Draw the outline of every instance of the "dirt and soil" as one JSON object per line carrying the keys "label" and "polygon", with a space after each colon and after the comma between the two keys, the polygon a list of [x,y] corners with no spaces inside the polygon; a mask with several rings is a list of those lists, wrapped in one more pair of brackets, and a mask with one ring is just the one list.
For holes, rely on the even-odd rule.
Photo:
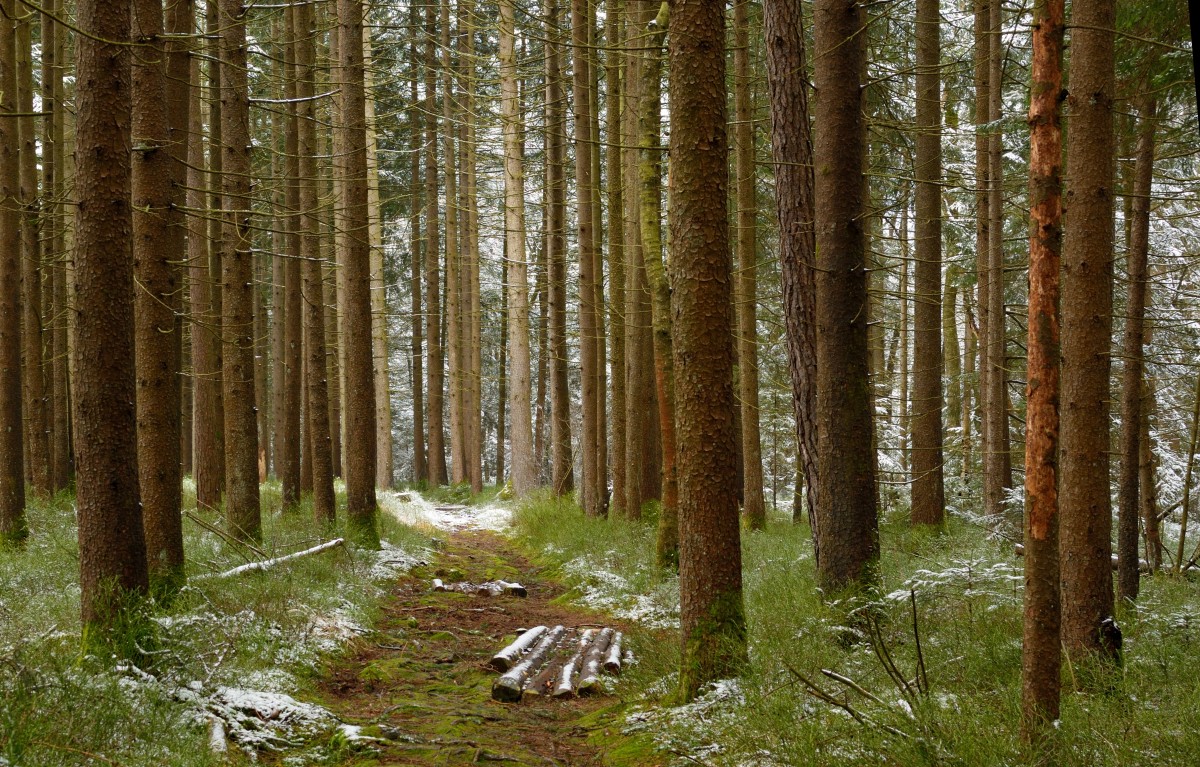
{"label": "dirt and soil", "polygon": [[[491,687],[497,673],[486,665],[493,654],[515,638],[519,630],[541,624],[581,627],[609,625],[626,631],[629,627],[559,599],[565,591],[549,569],[530,561],[511,541],[487,531],[463,531],[452,534],[430,564],[418,567],[397,582],[374,632],[356,644],[347,655],[334,663],[318,688],[325,704],[345,722],[363,726],[362,734],[379,738],[371,742],[374,752],[351,757],[352,765],[460,765],[492,762],[519,765],[654,765],[663,763],[646,744],[621,736],[621,706],[613,696],[603,695],[566,699],[541,698],[514,704],[491,700]],[[528,588],[528,597],[475,595],[431,590],[434,578],[477,583],[500,579],[519,582]]]}

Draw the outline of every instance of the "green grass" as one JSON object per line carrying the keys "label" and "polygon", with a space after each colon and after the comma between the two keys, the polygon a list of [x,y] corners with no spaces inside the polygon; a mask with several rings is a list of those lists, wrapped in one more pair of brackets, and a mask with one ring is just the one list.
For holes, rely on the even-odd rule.
{"label": "green grass", "polygon": [[[184,518],[189,585],[168,603],[147,606],[154,633],[139,666],[165,683],[161,686],[136,683],[136,672],[119,669],[120,659],[84,654],[79,629],[78,551],[71,496],[65,494],[49,501],[33,501],[29,509],[31,537],[21,549],[0,549],[0,765],[116,764],[121,765],[207,765],[225,762],[209,752],[207,727],[196,713],[167,692],[198,681],[206,692],[225,686],[284,692],[302,697],[305,687],[322,670],[324,658],[342,645],[327,621],[338,620],[366,627],[372,625],[382,591],[371,571],[377,560],[374,552],[343,548],[286,563],[266,573],[251,573],[221,580],[205,577],[260,558]],[[267,482],[262,490],[265,555],[274,556],[300,550],[345,533],[343,516],[334,530],[321,530],[313,523],[309,503],[286,515],[279,513],[279,485]],[[430,543],[426,537],[381,517],[381,537],[397,548],[417,553]],[[187,510],[219,528],[222,522],[216,512],[195,510],[194,488],[187,482],[184,497]],[[231,746],[233,761],[245,759]],[[339,494],[339,513],[344,512],[344,496]]]}
{"label": "green grass", "polygon": [[[901,514],[893,514],[882,523],[881,584],[870,607],[885,645],[905,677],[913,677],[917,664],[909,590],[916,593],[920,642],[929,682],[928,695],[916,695],[909,715],[896,683],[887,675],[870,641],[846,641],[864,624],[846,617],[851,605],[823,603],[816,587],[808,528],[776,517],[763,532],[743,533],[743,561],[751,666],[732,694],[714,694],[689,707],[660,710],[674,691],[679,650],[675,632],[635,637],[639,663],[624,675],[617,691],[631,708],[649,711],[628,729],[652,736],[682,764],[741,765],[1020,765],[1034,761],[1019,742],[1022,569],[1009,544],[987,539],[983,530],[953,517],[941,534],[911,528]],[[1200,606],[1195,582],[1158,576],[1145,580],[1138,609],[1124,609],[1118,617],[1126,638],[1124,668],[1083,690],[1089,671],[1070,663],[1064,667],[1063,711],[1058,731],[1059,765],[1195,765],[1200,748]],[[675,587],[674,578],[655,572],[653,523],[587,519],[570,503],[541,496],[521,506],[515,518],[520,538],[557,565],[577,596],[608,590],[611,605],[632,605],[638,593],[660,593]],[[802,675],[874,722],[866,726],[805,691]],[[824,668],[846,676],[879,700],[873,702],[822,674]]]}

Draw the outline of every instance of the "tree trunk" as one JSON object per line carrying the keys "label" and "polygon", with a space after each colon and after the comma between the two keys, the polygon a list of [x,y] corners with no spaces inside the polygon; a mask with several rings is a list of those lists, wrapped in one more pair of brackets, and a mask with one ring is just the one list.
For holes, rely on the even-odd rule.
{"label": "tree trunk", "polygon": [[1059,102],[1062,86],[1063,0],[1040,0],[1034,5],[1033,54],[1029,124],[1031,129],[1029,190],[1031,207],[1026,460],[1025,569],[1024,622],[1022,662],[1022,737],[1039,753],[1043,751],[1059,713],[1060,683],[1060,608],[1057,475],[1059,416],[1059,327],[1058,312],[1062,206],[1060,173],[1062,153]]}
{"label": "tree trunk", "polygon": [[1162,539],[1157,500],[1157,490],[1155,478],[1157,459],[1151,446],[1150,431],[1150,420],[1156,406],[1154,385],[1152,379],[1143,383],[1143,412],[1141,422],[1141,452],[1139,466],[1140,512],[1145,530],[1146,542],[1146,557],[1154,572],[1162,568],[1162,556],[1165,549]]}
{"label": "tree trunk", "polygon": [[509,364],[508,394],[513,488],[517,496],[526,495],[537,486],[537,474],[533,455],[528,294],[529,290],[524,217],[523,141],[520,135],[521,107],[519,99],[515,50],[515,4],[510,0],[500,2],[499,44],[502,130],[504,142],[504,205],[506,241],[508,334],[506,338]]}
{"label": "tree trunk", "polygon": [[43,125],[43,241],[48,245],[48,252],[44,254],[51,266],[50,283],[50,334],[51,460],[52,488],[56,491],[66,488],[70,480],[70,406],[68,394],[66,327],[65,231],[66,227],[63,199],[64,145],[63,73],[65,66],[65,35],[55,17],[62,14],[61,0],[50,0],[44,7],[41,23],[42,47],[42,65],[41,86],[42,110],[46,115]]}
{"label": "tree trunk", "polygon": [[[465,411],[467,438],[467,472],[473,493],[480,493],[483,487],[482,456],[483,452],[482,423],[482,321],[480,297],[480,267],[476,137],[477,127],[475,120],[465,120],[461,168],[463,176],[462,191],[465,201],[464,262],[462,272],[463,285],[465,358],[463,362],[466,378],[466,401]],[[460,64],[463,70],[463,114],[475,115],[476,62],[475,45],[475,8],[473,0],[460,0],[457,5],[463,42]]]}
{"label": "tree trunk", "polygon": [[[1121,387],[1120,446],[1121,466],[1118,485],[1119,521],[1118,527],[1119,597],[1123,600],[1136,600],[1139,591],[1138,542],[1142,437],[1145,418],[1143,404],[1145,381],[1144,349],[1145,343],[1145,319],[1149,296],[1147,267],[1149,244],[1150,196],[1152,190],[1157,102],[1153,96],[1143,97],[1138,109],[1139,126],[1133,186],[1130,192],[1132,209],[1127,264],[1129,286],[1122,354],[1124,360]],[[1146,558],[1156,570],[1160,563],[1156,514],[1153,523],[1147,516],[1146,533],[1148,544],[1154,540]]]}
{"label": "tree trunk", "polygon": [[775,198],[780,240],[779,248],[787,342],[787,358],[792,390],[799,459],[814,544],[820,541],[814,513],[818,488],[817,463],[815,297],[815,257],[812,152],[809,117],[803,23],[800,3],[796,0],[767,0],[763,5],[768,86],[772,129],[772,159],[775,164]]}
{"label": "tree trunk", "polygon": [[909,194],[906,188],[900,215],[899,232],[901,260],[901,271],[899,279],[900,293],[900,317],[901,324],[899,330],[900,362],[898,392],[898,424],[900,439],[900,466],[906,471],[910,468],[911,448],[910,391],[909,385],[911,366],[910,348],[911,344],[910,299],[912,274],[909,229]]}
{"label": "tree trunk", "polygon": [[912,523],[939,526],[945,523],[945,505],[943,466],[943,394],[942,385],[943,367],[941,330],[942,206],[940,12],[938,0],[918,0],[916,11],[917,50],[916,55],[916,155],[914,164],[916,217],[914,293],[914,350],[912,426]]}
{"label": "tree trunk", "polygon": [[17,22],[17,67],[18,85],[17,120],[20,137],[19,194],[21,209],[22,293],[23,332],[25,345],[25,358],[22,368],[24,378],[25,418],[27,433],[25,448],[29,456],[31,486],[36,494],[44,497],[50,494],[52,487],[50,456],[48,411],[43,367],[41,234],[39,230],[40,210],[33,97],[32,27],[35,14],[22,10]]}
{"label": "tree trunk", "polygon": [[350,531],[360,544],[378,549],[376,485],[376,415],[371,343],[370,263],[369,216],[367,205],[367,162],[365,88],[363,49],[363,6],[360,0],[338,0],[340,82],[343,93],[343,111],[341,123],[345,132],[345,154],[340,160],[338,175],[344,180],[345,200],[337,226],[347,237],[346,261],[343,267],[346,286],[346,304],[342,309],[345,320],[342,342],[345,352],[344,384],[345,408],[345,475],[347,498],[347,514]]}
{"label": "tree trunk", "polygon": [[213,384],[207,399],[212,405],[203,424],[206,434],[197,441],[205,447],[196,478],[198,503],[213,509],[220,508],[226,485],[223,366],[224,346],[223,342],[222,253],[224,247],[222,182],[223,177],[222,70],[220,59],[220,34],[222,27],[219,0],[206,0],[206,19],[210,58],[208,69],[208,103],[207,202],[201,207],[207,211],[207,274],[204,279],[209,283],[208,305],[204,310],[213,331],[211,365],[203,375]]}
{"label": "tree trunk", "polygon": [[[983,411],[986,420],[984,456],[984,492],[985,512],[997,524],[1002,520],[1004,491],[1012,485],[1007,407],[1006,326],[1004,287],[1004,265],[1002,133],[1000,128],[992,127],[988,136],[988,274],[986,336],[987,396]],[[990,10],[989,107],[989,120],[993,126],[997,126],[1002,116],[1002,80],[1003,48],[1001,34],[1001,0],[991,0]]]}
{"label": "tree trunk", "polygon": [[467,481],[464,436],[464,410],[462,357],[464,349],[462,333],[460,234],[458,226],[462,208],[458,205],[457,153],[454,140],[457,133],[457,126],[450,28],[449,0],[440,0],[439,7],[442,90],[442,133],[446,207],[444,212],[445,244],[445,332],[449,386],[450,480],[453,485]]}
{"label": "tree trunk", "polygon": [[[410,287],[411,309],[411,382],[413,417],[413,457],[412,478],[415,483],[426,481],[428,477],[425,442],[423,351],[423,334],[421,277],[423,270],[423,242],[421,236],[421,216],[425,201],[422,182],[421,142],[424,125],[418,99],[416,42],[412,40],[408,47],[412,73],[409,96],[411,105],[408,117],[411,185],[409,198],[411,269]],[[417,11],[414,4],[410,9],[410,25],[416,29]]]}
{"label": "tree trunk", "polygon": [[558,23],[559,7],[557,0],[545,0],[545,28],[547,37],[546,74],[547,239],[548,292],[551,400],[551,480],[555,495],[569,494],[574,488],[568,369],[567,322],[566,218],[564,165],[566,121],[562,74],[563,47]]}
{"label": "tree trunk", "polygon": [[1120,650],[1102,624],[1114,614],[1113,578],[1110,570],[1112,519],[1109,477],[1113,265],[1114,175],[1113,105],[1115,0],[1074,0],[1067,144],[1069,148],[1061,284],[1062,358],[1061,487],[1060,551],[1063,647],[1076,663],[1090,656],[1116,662]]}
{"label": "tree trunk", "polygon": [[[498,406],[496,442],[496,483],[499,487],[504,485],[505,470],[506,414],[508,398],[507,389],[507,363],[506,356],[507,342],[500,345],[498,360],[498,394],[497,398]],[[500,338],[507,340],[509,315],[507,305],[509,296],[506,287],[502,287],[501,294],[500,323]],[[504,246],[505,259],[507,260],[507,237]]]}
{"label": "tree trunk", "polygon": [[257,433],[254,387],[253,290],[253,259],[250,236],[251,202],[251,153],[245,12],[240,0],[220,0],[222,86],[220,91],[222,128],[224,241],[222,245],[223,357],[222,363],[224,403],[226,487],[225,514],[230,533],[242,540],[261,540],[259,499]]}
{"label": "tree trunk", "polygon": [[612,498],[617,510],[627,516],[640,517],[640,506],[635,509],[626,504],[628,430],[632,427],[628,422],[626,359],[628,353],[626,323],[631,320],[626,313],[627,261],[630,255],[625,251],[624,182],[621,140],[628,85],[621,78],[626,0],[605,0],[605,84],[606,180],[607,184],[609,288],[608,317],[611,366],[611,412],[612,458],[607,462],[612,472]]}
{"label": "tree trunk", "polygon": [[712,0],[676,0],[670,5],[669,96],[672,113],[686,119],[674,119],[670,136],[672,187],[669,218],[672,247],[672,305],[679,458],[679,554],[682,643],[680,695],[690,701],[706,683],[737,674],[747,661],[737,501],[734,492],[736,476],[731,334],[731,284],[727,200],[728,176],[727,157],[723,3]]}
{"label": "tree trunk", "polygon": [[947,385],[945,409],[948,428],[962,430],[963,424],[962,415],[963,389],[962,370],[958,330],[957,304],[961,271],[957,264],[951,264],[946,270],[941,313],[943,348],[943,363]]}
{"label": "tree trunk", "polygon": [[299,124],[298,79],[295,65],[301,34],[296,25],[297,20],[293,9],[285,14],[287,27],[285,50],[287,74],[284,85],[284,95],[290,102],[285,117],[285,152],[284,167],[286,215],[284,236],[288,258],[283,266],[284,275],[282,313],[284,351],[277,370],[282,370],[282,379],[275,384],[280,391],[284,411],[277,428],[282,442],[276,448],[277,471],[282,489],[282,510],[293,511],[299,504],[301,492],[301,454],[310,452],[301,437],[301,413],[305,396],[301,393],[305,382],[303,371],[302,267],[298,257],[301,246],[299,147]]}
{"label": "tree trunk", "polygon": [[427,344],[426,379],[428,441],[427,480],[434,487],[445,484],[447,477],[444,438],[444,363],[441,342],[441,310],[440,295],[441,283],[439,266],[440,250],[439,242],[436,83],[437,62],[435,30],[436,4],[429,3],[425,10],[426,49],[425,53],[426,143],[425,177],[426,189],[426,232],[424,253],[425,283],[425,339]]}
{"label": "tree trunk", "polygon": [[645,47],[640,89],[640,216],[642,251],[646,281],[650,289],[655,380],[662,447],[662,501],[656,538],[656,562],[661,569],[676,569],[679,564],[679,519],[680,499],[676,429],[676,385],[671,285],[665,268],[661,230],[662,167],[663,157],[661,138],[661,95],[662,49],[666,33],[667,15],[665,2],[655,18],[646,26],[650,30]]}
{"label": "tree trunk", "polygon": [[757,214],[754,131],[751,89],[749,0],[737,0],[734,5],[734,26],[735,146],[737,218],[737,265],[738,271],[736,313],[738,370],[740,389],[743,486],[743,513],[750,529],[765,529],[766,515],[763,494],[763,478],[759,413],[759,390],[757,326]]}
{"label": "tree trunk", "polygon": [[[981,464],[984,471],[985,490],[987,485],[988,455],[991,445],[988,434],[988,407],[990,362],[988,356],[988,329],[990,302],[990,255],[988,250],[990,243],[990,169],[988,156],[989,134],[994,128],[989,125],[992,119],[990,90],[991,32],[991,0],[974,0],[974,23],[975,165],[975,216],[976,284],[978,376],[978,407],[980,428]],[[995,511],[989,508],[985,492],[983,512],[990,515]]]}
{"label": "tree trunk", "polygon": [[866,144],[862,83],[866,50],[862,8],[853,0],[821,0],[814,8],[815,82],[817,94],[813,161],[815,173],[817,412],[819,455],[817,523],[819,534],[818,581],[828,596],[848,587],[871,582],[879,550],[867,320],[868,284],[866,257],[864,159]]}
{"label": "tree trunk", "polygon": [[597,353],[599,308],[595,303],[596,261],[594,231],[595,224],[593,199],[596,193],[593,176],[594,137],[591,132],[591,92],[592,82],[588,44],[593,18],[589,0],[572,0],[571,13],[575,165],[577,198],[577,221],[579,260],[579,311],[582,405],[582,474],[581,501],[586,516],[596,516],[602,513],[601,480],[598,476],[597,439],[600,421],[599,410],[604,407],[603,392],[598,391]]}
{"label": "tree trunk", "polygon": [[379,486],[386,489],[391,488],[394,480],[391,395],[388,347],[388,313],[386,283],[384,271],[384,251],[378,153],[378,126],[376,118],[370,36],[368,31],[364,36],[364,70],[366,97],[368,213],[369,219],[371,312],[372,316],[372,351],[377,421],[376,474]]}
{"label": "tree trunk", "polygon": [[[77,91],[77,143],[88,150],[78,152],[75,191],[76,208],[74,381],[79,555],[81,578],[81,612],[85,638],[112,639],[128,601],[148,590],[146,552],[138,485],[135,400],[134,289],[132,239],[130,134],[131,92],[130,59],[130,5],[84,1],[77,4],[76,81],[91,85]],[[6,96],[14,92],[11,71],[5,66],[0,86]],[[18,436],[14,460],[21,460]],[[14,167],[6,177],[16,177]]]}
{"label": "tree trunk", "polygon": [[[137,372],[138,454],[139,480],[150,579],[170,591],[182,584],[184,558],[181,509],[179,376],[181,348],[176,318],[180,311],[181,276],[177,265],[183,261],[186,247],[183,217],[184,160],[187,152],[187,52],[173,39],[168,50],[163,44],[164,18],[162,0],[137,0],[130,38],[148,47],[134,60],[132,72],[132,156],[133,252],[135,276],[135,341]],[[172,33],[189,35],[192,21],[191,5],[182,3],[171,6]]]}
{"label": "tree trunk", "polygon": [[[20,160],[18,120],[0,118],[0,277],[0,425],[0,527],[0,544],[18,544],[28,536],[25,511],[24,436],[22,425],[22,402],[21,285],[22,275],[20,193]],[[0,8],[0,90],[0,112],[17,113],[17,79],[14,43],[16,8],[14,0],[3,0]],[[94,42],[81,40],[80,53],[95,61]],[[81,192],[99,197],[106,190],[87,183],[80,183]],[[94,124],[98,115],[94,112],[85,116],[89,128],[102,127]],[[85,0],[82,10],[93,13],[97,10]],[[117,40],[126,36],[129,30],[117,28]],[[101,505],[88,510],[102,514],[108,511]],[[126,501],[113,511],[128,512]],[[121,18],[120,9],[114,9],[113,16]],[[120,253],[113,252],[112,257],[121,262]],[[121,86],[118,76],[110,84]],[[119,152],[109,145],[100,149]],[[120,222],[115,220],[112,225],[119,230]],[[119,185],[121,179],[115,178],[112,183]],[[113,135],[100,135],[113,141]],[[95,399],[97,391],[88,394]]]}
{"label": "tree trunk", "polygon": [[304,3],[291,8],[296,32],[295,59],[297,138],[299,237],[298,255],[302,271],[303,344],[307,374],[304,380],[308,404],[307,441],[302,448],[311,455],[313,517],[318,525],[331,525],[335,518],[335,503],[333,483],[334,467],[330,421],[328,417],[330,397],[326,374],[326,331],[324,275],[317,182],[318,126],[314,100],[316,65],[314,38],[316,31],[311,7]]}

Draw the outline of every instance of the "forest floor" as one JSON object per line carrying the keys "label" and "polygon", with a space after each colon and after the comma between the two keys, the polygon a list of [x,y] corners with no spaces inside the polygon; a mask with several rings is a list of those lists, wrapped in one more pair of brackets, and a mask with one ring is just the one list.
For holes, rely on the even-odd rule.
{"label": "forest floor", "polygon": [[[544,696],[514,704],[493,701],[490,688],[497,675],[486,663],[522,630],[536,625],[578,627],[614,626],[619,631],[630,627],[571,603],[552,569],[530,561],[513,541],[487,530],[460,530],[451,532],[429,564],[417,567],[398,580],[386,598],[374,630],[334,663],[317,688],[320,702],[346,723],[363,727],[355,743],[371,737],[369,753],[351,757],[348,763],[358,765],[458,765],[491,762],[525,765],[661,765],[649,745],[621,735],[622,705],[609,695],[557,699]],[[528,597],[475,595],[431,590],[434,577],[477,584],[500,579],[520,583],[527,589]]]}

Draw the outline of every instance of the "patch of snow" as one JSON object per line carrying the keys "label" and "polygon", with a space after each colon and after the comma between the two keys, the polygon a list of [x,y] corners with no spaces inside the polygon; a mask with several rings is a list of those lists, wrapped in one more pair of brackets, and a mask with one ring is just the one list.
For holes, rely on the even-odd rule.
{"label": "patch of snow", "polygon": [[501,503],[493,503],[482,506],[465,506],[454,504],[433,504],[415,491],[381,491],[378,496],[381,509],[403,523],[414,527],[446,531],[477,530],[504,531],[511,525],[512,509]]}
{"label": "patch of snow", "polygon": [[374,560],[371,565],[370,574],[373,580],[390,580],[406,573],[414,567],[425,563],[425,557],[420,556],[426,552],[415,555],[386,541],[381,541],[381,549],[374,553]]}
{"label": "patch of snow", "polygon": [[563,572],[577,580],[579,589],[582,593],[578,601],[586,606],[608,612],[615,617],[637,622],[649,628],[670,630],[679,628],[679,609],[677,580],[665,580],[647,594],[639,593],[627,579],[597,564],[589,558],[581,557],[569,561],[563,565]]}
{"label": "patch of snow", "polygon": [[341,610],[336,610],[328,615],[314,615],[309,618],[308,634],[318,649],[326,652],[338,649],[343,644],[355,637],[366,634],[369,630],[359,624]]}

